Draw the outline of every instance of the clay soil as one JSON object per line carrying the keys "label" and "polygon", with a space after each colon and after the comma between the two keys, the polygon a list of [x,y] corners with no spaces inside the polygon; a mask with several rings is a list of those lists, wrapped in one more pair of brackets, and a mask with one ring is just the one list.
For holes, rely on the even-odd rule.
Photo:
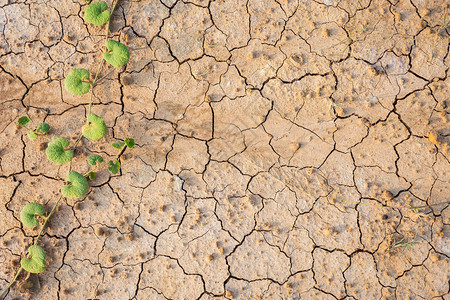
{"label": "clay soil", "polygon": [[[131,57],[127,66],[113,72],[95,88],[92,112],[105,118],[109,134],[98,143],[82,140],[73,163],[75,171],[87,172],[86,157],[92,154],[115,155],[111,143],[133,136],[138,144],[122,157],[122,171],[115,175],[100,171],[85,199],[64,199],[39,244],[47,251],[47,271],[33,277],[34,287],[15,284],[5,299],[449,299],[450,218],[449,117],[450,74],[449,36],[450,4],[448,0],[189,0],[120,0],[111,24],[112,37],[129,46]],[[85,2],[76,0],[0,0],[0,290],[10,282],[38,232],[21,226],[20,211],[27,202],[42,202],[48,212],[56,201],[69,165],[58,166],[46,161],[44,140],[30,141],[24,130],[16,128],[17,117],[28,114],[34,127],[43,120],[51,125],[50,136],[64,136],[74,141],[81,131],[90,97],[72,95],[65,91],[63,81],[70,69],[84,67],[94,74],[104,45],[104,29],[83,22]]]}

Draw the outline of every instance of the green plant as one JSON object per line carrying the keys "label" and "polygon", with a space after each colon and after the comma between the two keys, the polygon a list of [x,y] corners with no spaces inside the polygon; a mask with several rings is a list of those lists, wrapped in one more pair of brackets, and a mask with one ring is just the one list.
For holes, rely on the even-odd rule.
{"label": "green plant", "polygon": [[398,248],[405,248],[412,247],[416,244],[418,244],[418,242],[410,242],[404,237],[400,240],[395,242],[395,241],[392,242],[386,250],[386,252],[390,253],[391,252],[395,249]]}
{"label": "green plant", "polygon": [[440,34],[444,32],[446,28],[450,25],[450,20],[447,20],[448,15],[447,11],[447,7],[443,7],[442,18],[442,24],[439,25],[437,30],[437,34]]}
{"label": "green plant", "polygon": [[45,152],[47,157],[50,161],[59,165],[69,164],[66,183],[61,189],[61,194],[49,214],[45,217],[45,209],[40,203],[29,203],[24,206],[20,214],[20,218],[23,225],[31,229],[36,228],[39,224],[37,217],[44,220],[39,232],[32,245],[27,249],[28,255],[20,260],[21,266],[8,286],[0,294],[1,298],[18,278],[22,270],[31,273],[42,273],[46,268],[45,262],[46,252],[37,244],[48,221],[63,197],[68,198],[81,198],[85,196],[89,189],[87,178],[93,180],[96,176],[96,172],[103,168],[107,168],[113,175],[120,171],[120,156],[128,148],[132,148],[135,144],[134,139],[128,138],[121,142],[113,143],[113,147],[119,149],[118,153],[106,163],[101,155],[93,154],[88,159],[88,163],[92,168],[84,174],[72,170],[72,162],[74,155],[74,150],[83,137],[93,141],[97,141],[107,134],[107,128],[103,118],[91,112],[93,92],[94,87],[99,82],[98,78],[105,61],[118,68],[126,64],[129,59],[129,53],[127,47],[121,43],[108,38],[109,32],[110,18],[117,4],[117,0],[112,3],[111,13],[106,3],[102,1],[89,4],[86,8],[84,17],[86,22],[99,26],[106,24],[105,45],[105,50],[93,80],[90,80],[90,73],[86,69],[78,68],[72,69],[67,75],[64,81],[65,89],[73,95],[82,95],[90,92],[89,108],[86,118],[86,124],[82,128],[81,133],[72,147],[69,140],[64,137],[47,137],[51,127],[44,122],[37,125],[35,130],[27,126],[30,120],[26,115],[18,119],[17,126],[26,128],[28,137],[33,141],[39,138],[44,138],[49,142]]}

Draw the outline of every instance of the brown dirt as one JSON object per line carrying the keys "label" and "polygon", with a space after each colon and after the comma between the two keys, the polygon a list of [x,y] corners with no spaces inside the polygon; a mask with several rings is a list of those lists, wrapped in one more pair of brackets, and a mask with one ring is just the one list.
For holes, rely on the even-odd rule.
{"label": "brown dirt", "polygon": [[[449,27],[443,26],[443,16],[449,21],[450,2],[443,0],[340,0],[211,0],[120,1],[111,25],[114,38],[128,45],[132,56],[126,67],[113,73],[95,89],[93,112],[104,117],[110,134],[98,143],[82,141],[73,164],[80,173],[89,170],[85,158],[94,153],[114,155],[109,143],[132,136],[138,143],[123,159],[121,173],[111,176],[103,171],[92,183],[88,196],[80,200],[64,200],[40,243],[47,253],[47,270],[38,276],[40,290],[30,295],[15,284],[5,299],[432,299],[449,299],[449,265],[450,205],[449,147],[450,141],[449,108],[450,82]],[[63,79],[74,66],[95,70],[103,44],[103,30],[83,23],[84,1],[0,0],[0,285],[0,290],[12,280],[19,262],[38,231],[24,228],[19,219],[22,206],[35,200],[50,209],[57,199],[68,165],[59,167],[47,162],[41,141],[31,141],[15,125],[18,117],[27,114],[35,125],[44,120],[52,126],[51,135],[76,138],[84,121],[89,97],[71,95],[63,88]]]}

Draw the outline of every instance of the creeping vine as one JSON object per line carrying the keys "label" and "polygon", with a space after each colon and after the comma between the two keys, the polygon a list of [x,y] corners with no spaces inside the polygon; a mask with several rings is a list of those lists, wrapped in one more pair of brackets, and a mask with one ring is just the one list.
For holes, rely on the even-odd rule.
{"label": "creeping vine", "polygon": [[89,189],[88,179],[92,180],[96,178],[96,173],[103,168],[108,169],[113,175],[120,171],[120,156],[128,148],[132,148],[135,144],[134,139],[127,137],[124,141],[112,143],[112,147],[117,148],[119,152],[111,159],[105,162],[103,157],[97,154],[91,155],[87,160],[91,169],[83,174],[72,170],[72,162],[74,155],[74,151],[83,137],[92,141],[98,141],[107,134],[107,128],[103,118],[91,112],[93,95],[93,90],[97,83],[105,61],[115,68],[119,68],[127,64],[129,57],[129,51],[125,45],[109,38],[109,32],[111,17],[116,7],[118,0],[113,0],[110,11],[106,2],[100,1],[91,3],[85,8],[84,20],[96,26],[102,26],[106,24],[105,43],[105,49],[93,80],[89,71],[82,68],[74,68],[67,75],[64,80],[65,89],[73,95],[83,95],[90,92],[89,108],[86,117],[86,124],[82,127],[81,133],[72,147],[66,137],[49,137],[50,125],[44,122],[37,125],[35,130],[28,126],[31,120],[27,116],[23,116],[18,119],[17,126],[27,130],[27,136],[33,141],[39,138],[45,138],[48,143],[45,153],[49,161],[59,165],[69,164],[68,173],[66,177],[66,183],[61,189],[61,194],[49,213],[45,216],[45,209],[42,204],[34,202],[25,205],[20,214],[20,220],[25,227],[32,229],[39,226],[39,218],[44,220],[40,230],[32,245],[27,250],[27,255],[21,259],[19,269],[9,285],[0,293],[1,298],[17,280],[23,270],[29,273],[40,273],[46,270],[46,254],[43,248],[38,245],[39,240],[48,221],[63,198],[83,198],[87,193]]}

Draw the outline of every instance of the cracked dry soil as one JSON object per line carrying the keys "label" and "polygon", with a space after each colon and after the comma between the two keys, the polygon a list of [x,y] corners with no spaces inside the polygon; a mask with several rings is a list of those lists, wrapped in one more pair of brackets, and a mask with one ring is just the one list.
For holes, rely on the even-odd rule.
{"label": "cracked dry soil", "polygon": [[[99,145],[83,141],[73,165],[82,172],[88,168],[85,158],[92,153],[112,154],[111,142],[132,135],[138,144],[123,160],[123,170],[115,177],[102,172],[94,181],[86,199],[63,201],[40,243],[48,254],[46,271],[38,276],[42,288],[35,294],[22,293],[15,284],[5,299],[446,299],[450,299],[449,290],[449,144],[450,140],[449,111],[450,78],[449,27],[442,23],[450,7],[449,0],[215,0],[120,0],[111,25],[114,37],[129,46],[131,57],[127,67],[110,75],[95,91],[93,112],[104,117],[110,133]],[[55,202],[68,168],[47,163],[41,146],[15,128],[16,118],[27,113],[35,124],[44,120],[52,126],[52,135],[76,138],[83,122],[89,97],[74,97],[63,89],[63,78],[74,65],[91,70],[97,65],[104,29],[86,25],[82,19],[85,2],[76,0],[0,0],[0,289],[12,281],[18,262],[38,232],[22,227],[19,216],[22,205],[35,200],[50,208]]]}

